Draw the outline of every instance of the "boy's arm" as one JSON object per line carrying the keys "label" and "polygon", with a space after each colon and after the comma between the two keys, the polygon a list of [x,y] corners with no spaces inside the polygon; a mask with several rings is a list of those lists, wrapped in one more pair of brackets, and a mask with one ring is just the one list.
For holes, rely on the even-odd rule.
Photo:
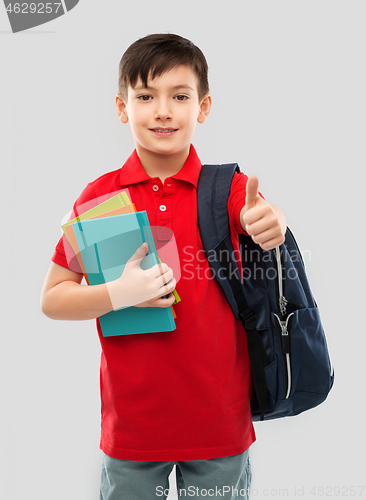
{"label": "boy's arm", "polygon": [[[135,253],[127,263],[121,277],[109,283],[91,286],[81,285],[82,275],[54,263],[51,264],[41,292],[41,308],[43,313],[51,319],[66,320],[86,320],[96,318],[111,311],[124,307],[134,306],[147,307],[170,307],[176,299],[172,293],[176,285],[176,281],[171,270],[166,264],[156,265],[146,271],[141,268],[140,263],[147,252],[147,246],[146,242]],[[167,295],[167,298],[160,298]]]}
{"label": "boy's arm", "polygon": [[285,217],[281,209],[275,205],[270,204],[258,194],[258,180],[254,175],[248,179],[246,187],[246,197],[245,204],[240,213],[240,220],[243,230],[252,237],[253,241],[259,245],[264,250],[270,250],[283,243],[287,225]]}
{"label": "boy's arm", "polygon": [[106,285],[105,284],[93,286],[81,285],[82,275],[68,269],[52,262],[47,273],[41,294],[41,308],[43,313],[51,319],[66,320],[84,320],[93,319],[109,312],[113,309]]}

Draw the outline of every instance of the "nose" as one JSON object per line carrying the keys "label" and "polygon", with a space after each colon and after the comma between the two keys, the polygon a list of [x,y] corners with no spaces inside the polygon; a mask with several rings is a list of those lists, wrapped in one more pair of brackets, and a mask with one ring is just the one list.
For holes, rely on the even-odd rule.
{"label": "nose", "polygon": [[163,121],[168,120],[172,118],[172,114],[170,108],[166,99],[160,99],[156,101],[155,118],[155,119],[159,119]]}

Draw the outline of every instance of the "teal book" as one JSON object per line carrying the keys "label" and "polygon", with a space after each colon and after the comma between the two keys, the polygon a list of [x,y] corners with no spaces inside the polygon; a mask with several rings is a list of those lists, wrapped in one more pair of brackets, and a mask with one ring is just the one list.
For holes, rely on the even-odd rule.
{"label": "teal book", "polygon": [[[100,284],[115,280],[120,277],[127,262],[135,252],[144,242],[148,242],[148,252],[141,263],[142,269],[147,269],[159,263],[158,257],[146,211],[136,212],[75,222],[73,228],[78,244],[80,253],[89,282],[89,286]],[[120,335],[169,331],[175,330],[176,326],[171,308],[152,308],[126,307],[108,313],[99,317],[102,332],[104,337]]]}

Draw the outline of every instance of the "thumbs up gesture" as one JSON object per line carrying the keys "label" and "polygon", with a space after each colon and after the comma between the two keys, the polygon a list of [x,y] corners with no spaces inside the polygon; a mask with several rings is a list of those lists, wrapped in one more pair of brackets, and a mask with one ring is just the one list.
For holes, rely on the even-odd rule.
{"label": "thumbs up gesture", "polygon": [[258,177],[252,176],[247,180],[246,193],[246,199],[245,204],[240,213],[240,218],[241,226],[263,250],[270,250],[283,243],[286,229],[286,222],[284,214],[278,207],[267,202],[258,194]]}

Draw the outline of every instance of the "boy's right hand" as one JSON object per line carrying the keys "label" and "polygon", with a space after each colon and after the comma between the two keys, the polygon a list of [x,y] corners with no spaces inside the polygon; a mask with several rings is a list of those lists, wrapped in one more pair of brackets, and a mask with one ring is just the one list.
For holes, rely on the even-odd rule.
{"label": "boy's right hand", "polygon": [[[149,269],[143,270],[140,265],[148,250],[148,246],[145,242],[127,262],[120,278],[111,282],[106,283],[111,302],[114,310],[126,307],[134,306],[145,307],[170,307],[176,299],[172,293],[176,285],[176,281],[173,275],[173,271],[165,264],[157,264]],[[161,297],[169,295],[166,299]]]}

